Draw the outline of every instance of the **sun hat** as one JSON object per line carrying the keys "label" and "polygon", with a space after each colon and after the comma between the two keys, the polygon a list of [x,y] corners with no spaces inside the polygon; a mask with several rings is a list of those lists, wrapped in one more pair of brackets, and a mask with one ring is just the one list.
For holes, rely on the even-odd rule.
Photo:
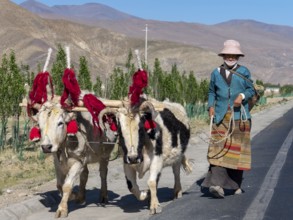
{"label": "sun hat", "polygon": [[238,41],[234,40],[226,40],[224,43],[224,47],[222,51],[218,54],[218,56],[222,56],[226,54],[237,55],[245,57],[243,56],[245,56],[241,51],[240,47],[240,43]]}

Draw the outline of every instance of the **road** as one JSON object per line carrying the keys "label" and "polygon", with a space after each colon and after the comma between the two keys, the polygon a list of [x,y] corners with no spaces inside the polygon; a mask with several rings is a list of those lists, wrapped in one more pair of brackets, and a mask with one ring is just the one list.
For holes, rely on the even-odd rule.
{"label": "road", "polygon": [[[280,170],[280,161],[276,161],[278,165],[273,166],[272,175],[273,180],[269,179],[269,183],[274,182],[276,186],[267,185],[268,191],[272,191],[270,202],[264,206],[260,206],[255,198],[266,199],[267,191],[260,190],[268,172],[272,166],[278,152],[283,152],[284,148],[280,151],[281,146],[292,128],[292,116],[293,100],[284,104],[280,104],[260,112],[253,115],[252,137],[253,153],[253,169],[245,174],[244,178],[243,186],[245,193],[239,196],[229,196],[221,200],[203,196],[198,185],[208,169],[208,164],[206,159],[207,147],[206,138],[208,129],[203,130],[199,133],[192,136],[191,142],[187,152],[188,157],[194,160],[193,174],[187,175],[182,172],[181,179],[184,192],[183,198],[174,201],[172,200],[173,176],[171,169],[165,168],[163,171],[158,190],[158,196],[164,212],[153,217],[149,215],[148,204],[146,201],[140,202],[128,191],[123,172],[122,161],[118,159],[110,162],[108,178],[109,200],[109,204],[105,207],[100,206],[98,203],[100,180],[99,182],[98,166],[94,166],[91,170],[87,187],[87,201],[86,205],[82,206],[77,205],[72,202],[69,203],[69,215],[67,219],[74,220],[94,220],[99,219],[108,220],[141,219],[139,220],[154,219],[242,219],[247,215],[247,219],[253,219],[256,213],[260,213],[253,208],[255,207],[266,211],[260,212],[264,217],[259,219],[276,219],[274,214],[277,209],[280,216],[287,216],[289,208],[289,204],[284,205],[285,195],[292,195],[292,176],[288,175],[285,171],[289,172],[291,164],[288,159],[292,157],[292,149],[286,145],[285,150],[290,149],[285,161]],[[43,193],[25,201],[5,208],[0,210],[0,220],[49,220],[53,219],[58,203],[60,199],[56,190],[43,192]],[[147,189],[146,183],[148,174],[138,182],[142,189]],[[253,202],[258,205],[253,207],[249,207]],[[275,181],[276,178],[281,181]],[[290,201],[289,197],[286,201]]]}

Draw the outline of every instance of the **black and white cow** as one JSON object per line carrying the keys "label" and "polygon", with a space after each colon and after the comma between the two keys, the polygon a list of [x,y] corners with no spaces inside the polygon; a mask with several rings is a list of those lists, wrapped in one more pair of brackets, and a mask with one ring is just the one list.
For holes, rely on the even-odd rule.
{"label": "black and white cow", "polygon": [[[101,135],[96,131],[94,129],[91,116],[89,112],[77,112],[79,113],[68,112],[61,108],[60,104],[54,104],[47,101],[42,107],[37,115],[37,119],[41,132],[41,136],[40,145],[45,153],[53,153],[57,183],[57,187],[61,194],[62,198],[55,215],[56,218],[68,216],[68,200],[75,200],[80,203],[85,203],[85,197],[86,185],[88,178],[88,169],[87,164],[99,162],[100,166],[99,167],[101,182],[101,188],[100,201],[105,204],[108,200],[107,189],[107,177],[109,158],[115,144],[103,144],[108,141],[113,142],[115,138],[115,132],[111,132],[107,134],[107,139],[105,135]],[[74,118],[77,120],[79,129],[75,136],[71,137],[67,137],[67,123]],[[72,190],[78,178],[80,183],[78,193],[74,193]]]}
{"label": "black and white cow", "polygon": [[[124,170],[128,188],[134,194],[138,200],[145,200],[148,196],[148,191],[141,191],[137,183],[136,176],[142,178],[147,171],[149,171],[148,185],[150,194],[150,214],[160,213],[161,209],[157,195],[157,188],[162,169],[167,166],[172,166],[175,181],[174,188],[174,198],[178,198],[182,196],[182,189],[180,179],[180,170],[181,164],[188,173],[192,171],[189,161],[184,154],[188,145],[190,134],[189,121],[183,106],[177,103],[165,102],[159,104],[164,107],[160,111],[156,111],[151,101],[146,101],[141,104],[139,109],[135,110],[128,107],[121,107],[117,110],[116,117],[118,125],[118,130],[119,144],[123,150]],[[110,112],[114,112],[113,108],[101,112],[101,117],[103,113]],[[146,123],[154,123],[152,128],[146,128]]]}

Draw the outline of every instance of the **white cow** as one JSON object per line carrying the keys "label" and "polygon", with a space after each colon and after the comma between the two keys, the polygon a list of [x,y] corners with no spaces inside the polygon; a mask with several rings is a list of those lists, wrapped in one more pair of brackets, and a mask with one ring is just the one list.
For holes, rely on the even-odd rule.
{"label": "white cow", "polygon": [[[180,170],[181,164],[188,173],[192,171],[189,161],[184,154],[186,150],[189,141],[190,135],[189,121],[183,106],[176,103],[165,102],[161,103],[164,108],[158,112],[156,112],[151,102],[146,101],[141,104],[139,111],[135,109],[120,107],[117,111],[116,117],[118,125],[119,144],[122,148],[124,157],[124,168],[128,189],[135,195],[138,200],[145,200],[148,196],[148,191],[142,191],[138,188],[136,177],[138,172],[138,177],[142,178],[147,171],[151,171],[148,181],[148,185],[150,193],[150,213],[155,214],[161,212],[161,208],[157,196],[157,186],[163,167],[172,166],[175,181],[174,188],[174,198],[178,198],[182,196],[182,189],[180,179]],[[145,122],[154,120],[156,127],[147,131],[145,128]],[[114,108],[102,111],[100,117],[105,113],[114,112]]]}
{"label": "white cow", "polygon": [[[46,153],[53,153],[57,182],[57,187],[61,194],[62,198],[55,215],[56,218],[68,216],[68,200],[75,200],[81,203],[85,202],[85,189],[88,177],[88,172],[87,164],[99,162],[100,166],[101,188],[100,201],[105,204],[108,200],[107,189],[107,173],[110,154],[113,149],[114,145],[113,143],[110,144],[104,143],[108,141],[113,142],[115,138],[115,133],[111,132],[107,134],[108,138],[103,135],[100,135],[99,131],[94,129],[90,113],[86,112],[79,113],[68,112],[61,108],[60,104],[54,104],[47,102],[41,108],[37,116],[38,123],[40,127],[42,137],[40,142],[42,150]],[[76,117],[79,127],[79,129],[76,136],[68,137],[66,131],[67,123]],[[72,190],[77,179],[80,181],[78,193],[73,193]]]}

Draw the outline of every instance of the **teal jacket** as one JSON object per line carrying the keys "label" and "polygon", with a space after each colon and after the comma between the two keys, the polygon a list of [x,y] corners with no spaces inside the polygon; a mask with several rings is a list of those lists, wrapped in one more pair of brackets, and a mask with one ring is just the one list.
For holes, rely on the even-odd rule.
{"label": "teal jacket", "polygon": [[[224,117],[227,111],[229,106],[232,108],[234,101],[241,92],[245,95],[245,99],[242,102],[242,104],[245,108],[247,119],[251,119],[251,115],[248,109],[248,99],[254,95],[254,91],[253,84],[242,78],[234,74],[230,73],[232,76],[230,86],[224,78],[220,73],[220,66],[211,73],[211,78],[209,86],[208,101],[208,108],[213,107],[215,108],[214,123],[219,124]],[[251,75],[248,69],[244,66],[238,65],[236,71],[251,80]],[[239,120],[241,116],[241,107],[234,107],[234,119]],[[244,114],[242,111],[242,118]]]}

